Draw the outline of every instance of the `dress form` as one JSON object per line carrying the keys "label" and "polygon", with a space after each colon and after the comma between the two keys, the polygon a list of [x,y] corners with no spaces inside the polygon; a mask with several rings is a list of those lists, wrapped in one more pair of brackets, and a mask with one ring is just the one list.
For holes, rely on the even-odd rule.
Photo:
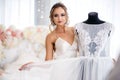
{"label": "dress form", "polygon": [[88,15],[88,19],[82,23],[93,24],[101,24],[105,22],[106,21],[103,21],[98,18],[98,13],[96,12],[90,12]]}
{"label": "dress form", "polygon": [[[80,57],[84,59],[85,57],[85,60],[83,60],[83,65],[81,66],[85,66],[81,69],[81,76],[82,76],[80,80],[106,80],[106,77],[111,69],[112,69],[113,65],[113,62],[111,56],[110,58],[109,49],[109,42],[110,38],[109,38],[111,30],[112,30],[112,24],[109,23],[105,21],[100,20],[98,17],[98,13],[96,12],[90,12],[88,15],[88,19],[75,25],[75,28],[78,41],[78,46]],[[109,65],[106,65],[107,64]]]}

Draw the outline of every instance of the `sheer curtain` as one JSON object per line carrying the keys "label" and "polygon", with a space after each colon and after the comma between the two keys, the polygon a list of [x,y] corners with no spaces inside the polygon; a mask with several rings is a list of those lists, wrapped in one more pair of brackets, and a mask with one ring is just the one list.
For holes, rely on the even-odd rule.
{"label": "sheer curtain", "polygon": [[0,24],[4,24],[6,27],[10,27],[8,26],[13,25],[20,29],[24,29],[24,27],[35,25],[49,25],[49,13],[51,6],[55,3],[59,1],[60,0],[47,0],[49,1],[43,0],[0,0]]}
{"label": "sheer curtain", "polygon": [[1,21],[0,19],[0,24],[4,24],[6,27],[10,27],[8,26],[13,25],[20,29],[21,29],[26,26],[33,25],[34,25],[34,0],[0,0],[0,4],[2,4],[1,7],[2,7],[1,10],[0,16],[2,16]]}
{"label": "sheer curtain", "polygon": [[5,6],[4,8],[5,4],[5,1],[4,0],[0,0],[0,24],[4,24],[4,20],[5,14],[4,16],[5,10]]}
{"label": "sheer curtain", "polygon": [[114,29],[114,33],[112,38],[111,41],[112,45],[111,43],[111,53],[112,51],[111,56],[115,57],[119,57],[117,56],[120,55],[120,37],[119,39],[120,35],[119,37],[120,31],[120,7],[119,9],[120,5],[120,0],[114,0],[113,7],[114,7],[113,12],[113,17]]}

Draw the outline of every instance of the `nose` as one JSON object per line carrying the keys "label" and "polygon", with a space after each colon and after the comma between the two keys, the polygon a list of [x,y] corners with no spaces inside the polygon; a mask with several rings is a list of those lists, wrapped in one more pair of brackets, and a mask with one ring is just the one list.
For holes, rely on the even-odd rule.
{"label": "nose", "polygon": [[59,14],[58,19],[58,20],[62,20],[60,19],[62,18]]}

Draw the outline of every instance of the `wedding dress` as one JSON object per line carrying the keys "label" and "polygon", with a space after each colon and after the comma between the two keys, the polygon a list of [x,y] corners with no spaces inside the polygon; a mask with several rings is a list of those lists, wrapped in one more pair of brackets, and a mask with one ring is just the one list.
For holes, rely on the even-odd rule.
{"label": "wedding dress", "polygon": [[82,62],[79,58],[75,58],[77,57],[77,45],[76,40],[75,38],[72,44],[69,43],[65,40],[60,37],[59,36],[55,43],[56,51],[55,49],[54,56],[54,60],[49,61],[37,62],[30,65],[27,67],[30,67],[30,70],[24,70],[8,74],[4,75],[4,78],[0,80],[79,80],[79,75],[81,71],[80,65],[83,64],[80,62]]}
{"label": "wedding dress", "polygon": [[111,56],[110,58],[109,47],[109,42],[112,30],[112,24],[111,24],[107,22],[100,24],[92,24],[80,23],[76,24],[75,28],[76,32],[76,34],[78,37],[78,41],[80,52],[80,57],[82,57],[87,58],[82,61],[84,62],[81,74],[81,79],[79,80],[106,80],[106,77],[110,71],[113,66],[113,62]]}
{"label": "wedding dress", "polygon": [[21,73],[23,76],[20,78],[24,78],[20,80],[29,80],[27,79],[32,80],[72,80],[78,77],[78,75],[74,75],[73,77],[73,73],[79,74],[77,72],[77,68],[73,68],[79,66],[74,62],[76,61],[71,59],[74,59],[77,55],[77,44],[75,39],[72,44],[69,43],[65,40],[59,37],[58,38],[55,43],[56,51],[55,49],[54,55],[54,59],[56,59],[52,61],[48,61],[39,63],[35,63],[30,66],[34,67],[32,68],[28,71],[21,71],[25,73]]}

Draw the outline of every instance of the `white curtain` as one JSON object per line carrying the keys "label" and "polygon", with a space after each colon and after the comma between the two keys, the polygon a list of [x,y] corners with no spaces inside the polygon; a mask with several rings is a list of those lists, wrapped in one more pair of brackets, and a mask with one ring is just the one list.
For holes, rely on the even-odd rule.
{"label": "white curtain", "polygon": [[34,25],[34,0],[0,0],[1,2],[0,3],[4,5],[0,5],[2,7],[1,11],[3,12],[0,14],[0,16],[3,16],[0,21],[0,24],[4,24],[6,27],[10,27],[8,26],[13,25],[20,29],[22,29],[22,28],[30,25]]}
{"label": "white curtain", "polygon": [[[41,25],[47,25],[49,24],[49,10],[53,4],[59,1],[60,0],[47,0],[49,1],[41,0],[0,0],[0,24],[4,24],[6,27],[10,27],[8,26],[13,25],[20,29],[24,29],[24,27],[33,26],[34,26],[37,21],[37,26],[38,24],[40,25],[39,23],[41,23]],[[38,16],[39,12],[39,11],[38,9],[38,13],[36,13],[35,9],[36,11],[35,6],[37,9],[37,6],[39,7],[41,14],[40,12],[40,16]],[[40,2],[40,6],[38,6],[39,4],[37,5],[34,3],[38,3]],[[42,19],[41,16],[44,16]]]}
{"label": "white curtain", "polygon": [[0,0],[0,24],[4,24],[4,20],[5,14],[4,16],[5,9],[4,4],[5,6],[5,1],[4,0]]}
{"label": "white curtain", "polygon": [[[114,0],[113,7],[114,8],[113,11],[113,16],[111,17],[113,17],[114,31],[113,37],[111,39],[111,44],[112,42],[111,47],[111,56],[115,57],[119,57],[117,56],[120,55],[120,37],[119,39],[120,35],[119,36],[120,32],[120,7],[119,9],[120,5],[120,0]],[[108,8],[109,8],[109,7],[108,6]]]}

